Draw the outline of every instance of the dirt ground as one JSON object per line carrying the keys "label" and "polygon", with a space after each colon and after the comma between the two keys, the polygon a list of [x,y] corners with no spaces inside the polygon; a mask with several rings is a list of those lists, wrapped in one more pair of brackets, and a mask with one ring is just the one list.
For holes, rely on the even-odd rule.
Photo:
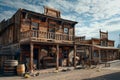
{"label": "dirt ground", "polygon": [[120,70],[105,69],[99,69],[101,70],[95,69],[78,69],[69,71],[61,72],[55,72],[51,73],[39,74],[39,76],[27,78],[22,77],[18,76],[12,76],[10,77],[11,76],[7,77],[2,76],[1,75],[0,80],[120,80],[120,76],[119,78],[120,74]]}

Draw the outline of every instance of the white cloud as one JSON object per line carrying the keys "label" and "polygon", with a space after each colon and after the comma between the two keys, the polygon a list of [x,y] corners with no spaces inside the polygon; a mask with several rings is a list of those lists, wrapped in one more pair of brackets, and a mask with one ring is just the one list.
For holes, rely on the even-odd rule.
{"label": "white cloud", "polygon": [[74,10],[74,4],[66,0],[50,0],[47,2],[44,1],[44,3],[45,5],[50,7],[59,9],[61,12],[61,10],[64,11],[69,11],[67,10],[71,11],[69,10]]}
{"label": "white cloud", "polygon": [[108,18],[114,15],[119,13],[120,11],[120,7],[119,3],[120,5],[120,0],[110,0],[112,1],[108,0],[100,0],[100,2],[95,4],[95,6],[98,10],[99,11],[94,10],[92,10],[97,12],[93,15],[96,19],[103,19]]}
{"label": "white cloud", "polygon": [[98,37],[98,35],[100,28],[95,26],[91,27],[83,26],[85,27],[77,27],[75,28],[76,32],[76,36],[86,36],[88,38],[94,37]]}
{"label": "white cloud", "polygon": [[96,22],[92,22],[90,26],[90,27],[85,26],[77,25],[76,30],[76,34],[77,36],[81,36],[85,35],[89,38],[94,37],[98,37],[99,35],[99,30],[102,29],[100,30],[107,32],[105,31],[111,32],[120,30],[120,23],[116,24],[107,25],[109,24],[107,23],[109,23],[116,20],[116,21],[119,20],[120,22],[120,17],[119,19],[115,19],[103,22],[103,23]]}
{"label": "white cloud", "polygon": [[[93,17],[90,21],[92,22],[88,23],[91,25],[89,26],[87,26],[77,25],[76,30],[76,34],[77,36],[86,35],[88,37],[98,37],[99,35],[99,31],[100,29],[104,31],[112,32],[115,31],[120,30],[120,23],[117,22],[119,21],[120,21],[120,17],[115,18],[112,16],[116,16],[114,15],[119,14],[120,10],[120,1],[118,0],[92,0],[90,1],[88,0],[88,2],[85,0],[83,0],[87,2],[79,1],[79,2],[76,8],[76,12],[80,14],[83,13],[83,14],[87,12],[91,13],[92,18]],[[97,22],[97,20],[101,20],[103,22]],[[113,23],[116,22],[118,23],[116,24]],[[84,24],[83,22],[82,24]]]}
{"label": "white cloud", "polygon": [[[31,10],[37,12],[43,13],[43,6],[47,6],[53,8],[54,8],[61,11],[62,15],[62,18],[71,20],[79,22],[76,26],[76,35],[78,36],[85,35],[90,38],[91,37],[98,37],[99,35],[99,29],[103,30],[104,31],[113,32],[119,30],[120,30],[120,26],[119,20],[120,22],[120,16],[114,17],[115,15],[119,15],[120,9],[120,0],[74,0],[76,1],[72,0],[10,0],[12,1],[6,0],[2,0],[0,4],[1,6],[5,6],[16,9],[21,8],[23,8]],[[12,15],[15,11],[14,10],[12,14],[12,11],[1,11],[1,12],[0,15],[1,19],[0,20],[4,18],[7,18]],[[92,18],[88,19],[89,15]],[[3,10],[2,9],[1,7],[0,10]],[[80,15],[83,14],[85,15]],[[98,22],[101,21],[103,22]],[[91,14],[88,14],[89,13]]]}
{"label": "white cloud", "polygon": [[69,15],[71,14],[67,15],[62,15],[60,16],[64,19],[71,20],[75,21],[76,20],[76,16],[74,15]]}
{"label": "white cloud", "polygon": [[80,14],[86,12],[88,12],[90,9],[89,5],[90,7],[90,0],[84,1],[86,0],[79,0],[77,4],[75,5],[74,6],[76,12]]}
{"label": "white cloud", "polygon": [[[18,10],[20,8],[22,8],[30,10],[37,12],[43,13],[43,6],[36,5],[34,4],[30,4],[24,1],[20,0],[11,0],[13,1],[4,0],[4,2],[3,0],[1,4],[0,2],[0,5],[9,7],[10,8]],[[1,11],[0,16],[1,17],[0,21],[4,19],[5,18],[6,19],[11,17],[16,11],[11,10],[13,11],[9,10],[8,11]],[[0,9],[2,10],[2,8]]]}
{"label": "white cloud", "polygon": [[1,15],[0,13],[0,16],[1,20],[11,18],[9,17],[13,17],[11,16],[16,12],[14,11],[3,11]]}

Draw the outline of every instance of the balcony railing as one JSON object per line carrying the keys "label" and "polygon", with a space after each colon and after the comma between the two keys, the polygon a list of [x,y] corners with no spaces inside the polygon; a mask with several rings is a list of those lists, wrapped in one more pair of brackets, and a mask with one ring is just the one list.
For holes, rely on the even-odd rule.
{"label": "balcony railing", "polygon": [[35,40],[39,39],[50,40],[63,41],[73,41],[73,35],[64,34],[49,32],[42,31],[34,30],[28,30],[30,31],[21,32],[21,40],[30,39],[35,39]]}

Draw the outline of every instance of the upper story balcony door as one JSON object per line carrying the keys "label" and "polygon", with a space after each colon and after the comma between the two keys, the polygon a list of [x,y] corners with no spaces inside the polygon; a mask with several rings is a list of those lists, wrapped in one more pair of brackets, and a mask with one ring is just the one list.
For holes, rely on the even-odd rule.
{"label": "upper story balcony door", "polygon": [[64,36],[65,40],[69,40],[69,28],[68,27],[64,27]]}
{"label": "upper story balcony door", "polygon": [[32,36],[34,37],[38,37],[38,36],[39,32],[38,34],[39,28],[39,23],[35,22],[31,22],[31,30],[33,30]]}
{"label": "upper story balcony door", "polygon": [[48,30],[49,34],[48,35],[49,39],[55,39],[55,32],[56,24],[52,22],[50,22],[48,26]]}

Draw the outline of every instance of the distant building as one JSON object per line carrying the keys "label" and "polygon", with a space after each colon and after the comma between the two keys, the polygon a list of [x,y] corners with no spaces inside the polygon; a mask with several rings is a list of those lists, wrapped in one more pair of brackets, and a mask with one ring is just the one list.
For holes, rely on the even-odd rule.
{"label": "distant building", "polygon": [[83,37],[77,37],[75,40],[75,41],[77,45],[78,50],[79,49],[83,49],[80,51],[79,52],[79,53],[83,53],[84,51],[84,53],[89,52],[90,56],[90,60],[93,61],[99,60],[97,61],[102,62],[103,62],[115,60],[119,58],[118,55],[119,55],[118,50],[118,48],[115,48],[114,45],[114,41],[113,40],[109,40],[108,37],[108,32],[102,32],[100,29],[100,38],[93,38],[89,40],[85,40],[85,36]]}

